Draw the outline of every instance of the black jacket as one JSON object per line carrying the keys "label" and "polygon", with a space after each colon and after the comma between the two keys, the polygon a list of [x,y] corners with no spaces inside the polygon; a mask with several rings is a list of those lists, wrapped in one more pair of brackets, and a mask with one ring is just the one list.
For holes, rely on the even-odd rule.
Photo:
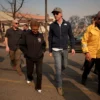
{"label": "black jacket", "polygon": [[26,33],[25,31],[25,34],[22,34],[22,37],[20,41],[20,48],[21,50],[24,54],[25,58],[35,61],[41,58],[42,56],[43,58],[43,55],[46,49],[46,44],[44,40],[43,35],[39,33],[38,34],[34,34],[31,30]]}
{"label": "black jacket", "polygon": [[71,49],[72,48],[74,48],[75,40],[74,41],[74,36],[73,36],[71,27],[70,23],[64,20],[63,21],[61,25],[61,28],[56,21],[51,24],[50,26],[49,37],[48,36],[49,44],[49,52],[52,52],[52,48],[60,48],[67,49],[68,47],[68,41],[70,40]]}
{"label": "black jacket", "polygon": [[8,45],[11,51],[12,50],[14,51],[19,48],[19,41],[21,37],[21,34],[24,32],[18,28],[17,30],[12,29],[14,28],[9,28],[6,32],[5,38],[6,36],[8,39]]}

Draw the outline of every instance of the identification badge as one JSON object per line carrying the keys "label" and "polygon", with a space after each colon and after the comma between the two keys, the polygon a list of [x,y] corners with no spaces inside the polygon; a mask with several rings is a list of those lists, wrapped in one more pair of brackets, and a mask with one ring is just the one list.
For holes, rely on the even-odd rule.
{"label": "identification badge", "polygon": [[41,42],[41,38],[38,38],[38,42]]}
{"label": "identification badge", "polygon": [[65,26],[67,26],[67,23],[64,23]]}

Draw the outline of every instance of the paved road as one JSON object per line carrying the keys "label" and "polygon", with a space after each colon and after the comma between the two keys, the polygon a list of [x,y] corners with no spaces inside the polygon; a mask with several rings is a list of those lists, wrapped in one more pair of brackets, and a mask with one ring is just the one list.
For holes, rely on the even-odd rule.
{"label": "paved road", "polygon": [[[73,57],[70,53],[69,56],[69,65],[66,69],[62,74],[63,78],[63,82],[64,96],[59,96],[56,90],[55,86],[54,75],[55,72],[54,67],[54,63],[53,58],[48,56],[48,52],[45,53],[43,68],[43,83],[42,88],[43,86],[42,93],[40,94],[36,91],[35,91],[34,87],[34,83],[30,85],[26,84],[26,68],[22,66],[23,74],[24,72],[23,76],[19,76],[16,72],[15,70],[14,72],[10,65],[9,57],[8,55],[3,48],[0,48],[0,100],[100,100],[100,96],[96,93],[97,89],[97,76],[91,72],[88,79],[86,87],[80,84],[81,77],[82,71],[80,69],[84,61],[84,57],[83,54],[79,53],[78,53],[74,56]],[[35,77],[36,77],[35,73],[34,76]]]}

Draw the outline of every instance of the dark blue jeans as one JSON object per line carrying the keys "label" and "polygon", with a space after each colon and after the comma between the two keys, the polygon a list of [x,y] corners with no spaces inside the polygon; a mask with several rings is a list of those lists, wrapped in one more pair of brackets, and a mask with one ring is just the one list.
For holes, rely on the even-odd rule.
{"label": "dark blue jeans", "polygon": [[56,77],[55,76],[57,83],[57,87],[62,87],[62,77],[61,72],[62,68],[66,68],[68,64],[68,50],[61,50],[59,51],[54,51],[52,52],[53,54],[54,59],[55,63]]}

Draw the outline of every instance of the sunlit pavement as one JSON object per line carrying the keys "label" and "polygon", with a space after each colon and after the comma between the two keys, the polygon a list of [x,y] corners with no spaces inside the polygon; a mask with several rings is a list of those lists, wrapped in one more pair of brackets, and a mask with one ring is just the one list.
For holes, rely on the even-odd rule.
{"label": "sunlit pavement", "polygon": [[[81,66],[83,65],[84,59],[84,55],[80,53],[78,53],[74,56],[73,57],[70,53],[69,56],[69,64],[67,68],[62,72],[63,82],[63,84],[64,96],[59,96],[59,95],[56,90],[54,78],[55,73],[54,66],[54,61],[52,57],[49,57],[49,56],[48,52],[46,52],[44,57],[43,72],[43,76],[42,93],[38,93],[35,89],[35,84],[33,81],[29,86],[26,82],[26,67],[24,66],[22,66],[23,75],[21,76],[18,75],[16,71],[15,71],[11,68],[8,54],[5,52],[4,48],[0,48],[0,100],[100,100],[100,96],[96,93],[97,91],[97,84],[98,86],[97,80],[97,76],[93,73],[91,72],[87,81],[87,85],[85,86],[81,85],[81,80],[82,70],[80,70]],[[34,80],[35,82],[36,75],[34,71]]]}

